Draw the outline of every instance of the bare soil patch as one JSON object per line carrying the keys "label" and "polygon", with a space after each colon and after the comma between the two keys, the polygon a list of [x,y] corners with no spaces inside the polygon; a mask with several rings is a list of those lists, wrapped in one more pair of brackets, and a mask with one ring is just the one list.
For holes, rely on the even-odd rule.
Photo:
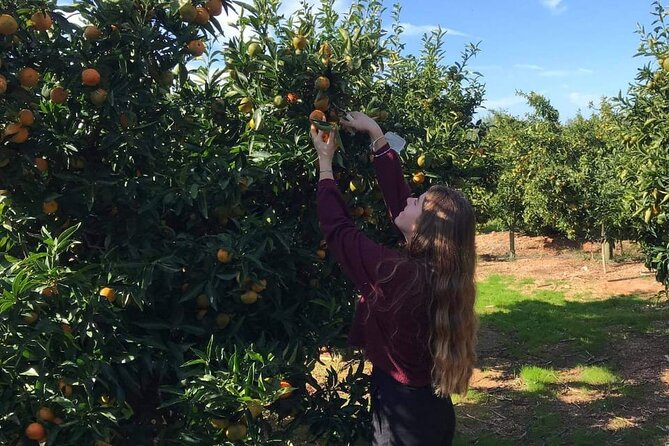
{"label": "bare soil patch", "polygon": [[[601,261],[599,247],[590,243],[582,244],[566,240],[541,236],[533,237],[520,235],[516,236],[516,248],[517,258],[510,262],[506,257],[508,253],[508,232],[494,232],[477,236],[477,251],[479,256],[478,271],[479,280],[493,274],[512,275],[519,278],[534,279],[534,288],[550,289],[565,292],[568,298],[588,293],[594,297],[607,297],[618,295],[638,294],[645,296],[655,295],[664,289],[655,281],[654,276],[635,256],[639,255],[638,247],[630,242],[623,242],[624,258],[630,260],[609,262],[605,273]],[[618,243],[613,255],[620,257],[621,253]]]}

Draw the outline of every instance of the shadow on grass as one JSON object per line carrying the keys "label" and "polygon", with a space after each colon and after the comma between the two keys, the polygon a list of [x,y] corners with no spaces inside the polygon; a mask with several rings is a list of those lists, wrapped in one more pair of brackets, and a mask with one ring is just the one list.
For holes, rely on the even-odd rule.
{"label": "shadow on grass", "polygon": [[456,444],[499,445],[513,444],[544,445],[666,445],[669,440],[669,383],[662,383],[662,376],[669,376],[669,363],[664,357],[669,351],[669,304],[656,303],[634,296],[617,296],[606,300],[568,301],[561,292],[540,291],[528,296],[521,293],[521,285],[511,277],[493,276],[479,284],[479,300],[477,304],[482,334],[479,347],[480,369],[495,371],[495,379],[476,389],[472,397],[463,399],[457,406],[459,426]]}

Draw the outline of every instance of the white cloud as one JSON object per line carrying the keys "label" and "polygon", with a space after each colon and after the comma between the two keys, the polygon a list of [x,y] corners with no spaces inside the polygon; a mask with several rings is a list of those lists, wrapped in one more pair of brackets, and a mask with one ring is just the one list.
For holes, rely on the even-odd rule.
{"label": "white cloud", "polygon": [[[404,22],[399,24],[403,29],[403,35],[408,36],[420,36],[431,33],[440,27],[437,25],[416,25],[408,22]],[[447,36],[450,35],[454,36],[469,37],[469,35],[463,32],[457,30],[441,27],[446,33]]]}
{"label": "white cloud", "polygon": [[584,108],[588,107],[591,102],[596,104],[600,100],[600,96],[595,94],[582,93],[578,92],[571,92],[568,96],[569,102],[579,107]]}
{"label": "white cloud", "polygon": [[581,68],[574,70],[544,70],[539,73],[540,76],[545,77],[563,77],[585,75],[589,75],[594,73],[593,70]]}
{"label": "white cloud", "polygon": [[562,5],[562,0],[541,0],[542,5],[547,8],[554,14],[559,14],[563,12],[567,9],[566,5]]}
{"label": "white cloud", "polygon": [[558,69],[554,69],[550,70],[538,65],[534,64],[515,64],[514,67],[518,69],[536,71],[540,77],[549,77],[553,78],[562,77],[575,76],[586,75],[590,75],[594,73],[594,71],[590,69],[584,68],[579,68],[571,70]]}
{"label": "white cloud", "polygon": [[544,68],[538,65],[532,64],[516,64],[515,67],[521,69],[527,69],[536,71],[540,71],[544,70]]}
{"label": "white cloud", "polygon": [[517,95],[508,96],[496,99],[488,99],[483,102],[482,107],[484,107],[488,110],[495,110],[506,109],[510,107],[522,104],[525,102],[525,99]]}

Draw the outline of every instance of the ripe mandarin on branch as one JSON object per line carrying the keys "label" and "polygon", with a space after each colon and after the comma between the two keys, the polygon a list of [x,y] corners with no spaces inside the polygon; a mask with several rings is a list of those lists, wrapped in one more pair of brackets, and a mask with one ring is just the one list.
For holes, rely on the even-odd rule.
{"label": "ripe mandarin on branch", "polygon": [[18,29],[18,24],[14,18],[10,15],[6,14],[2,14],[0,17],[0,35],[5,35],[5,36],[14,34]]}
{"label": "ripe mandarin on branch", "polygon": [[111,303],[115,301],[116,297],[116,293],[115,292],[112,288],[108,287],[104,287],[100,290],[99,294]]}
{"label": "ripe mandarin on branch", "polygon": [[96,69],[92,68],[87,68],[82,71],[81,76],[81,80],[83,85],[92,87],[97,86],[100,82],[101,78],[99,73]]}
{"label": "ripe mandarin on branch", "polygon": [[50,93],[50,98],[52,102],[56,104],[60,104],[64,103],[67,99],[69,95],[68,91],[62,87],[60,86],[56,86],[58,87],[53,88]]}
{"label": "ripe mandarin on branch", "polygon": [[100,39],[102,35],[102,34],[98,27],[94,25],[89,25],[84,28],[84,36],[86,40],[91,41],[95,41]]}
{"label": "ripe mandarin on branch", "polygon": [[28,425],[25,431],[26,437],[31,440],[42,441],[46,438],[46,432],[42,424],[34,422]]}
{"label": "ripe mandarin on branch", "polygon": [[34,87],[38,84],[39,80],[39,72],[31,67],[25,67],[20,70],[18,74],[19,82],[23,87],[30,88]]}
{"label": "ripe mandarin on branch", "polygon": [[45,31],[51,28],[53,23],[51,16],[45,12],[39,11],[34,13],[31,17],[32,27],[40,31]]}

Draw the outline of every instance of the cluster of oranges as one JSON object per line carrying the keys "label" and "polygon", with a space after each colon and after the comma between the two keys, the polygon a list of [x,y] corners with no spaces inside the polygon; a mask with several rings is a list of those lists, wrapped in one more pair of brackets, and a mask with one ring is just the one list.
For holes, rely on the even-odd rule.
{"label": "cluster of oranges", "polygon": [[[314,86],[316,93],[316,97],[313,104],[314,109],[309,116],[309,120],[312,128],[316,127],[317,128],[328,121],[327,113],[330,107],[330,99],[327,93],[330,87],[331,83],[328,77],[321,75],[314,80]],[[330,136],[329,132],[323,134],[323,141],[327,142]]]}
{"label": "cluster of oranges", "polygon": [[28,425],[25,430],[25,434],[26,438],[36,441],[39,443],[43,443],[47,441],[47,433],[43,423],[50,423],[58,425],[63,424],[63,419],[57,416],[51,408],[43,405],[37,412],[37,419],[40,421],[33,422]]}
{"label": "cluster of oranges", "polygon": [[[193,23],[202,26],[204,26],[208,24],[212,16],[219,16],[223,10],[223,6],[221,0],[208,0],[204,5],[196,6],[189,2],[182,5],[179,10],[179,14],[182,20],[187,23]],[[205,50],[205,46],[201,39],[193,39],[187,43],[187,49],[188,53],[196,57],[201,56]]]}
{"label": "cluster of oranges", "polygon": [[24,143],[29,138],[29,128],[33,125],[35,120],[34,115],[29,109],[24,109],[19,112],[17,121],[6,126],[4,132],[4,136],[14,143]]}

